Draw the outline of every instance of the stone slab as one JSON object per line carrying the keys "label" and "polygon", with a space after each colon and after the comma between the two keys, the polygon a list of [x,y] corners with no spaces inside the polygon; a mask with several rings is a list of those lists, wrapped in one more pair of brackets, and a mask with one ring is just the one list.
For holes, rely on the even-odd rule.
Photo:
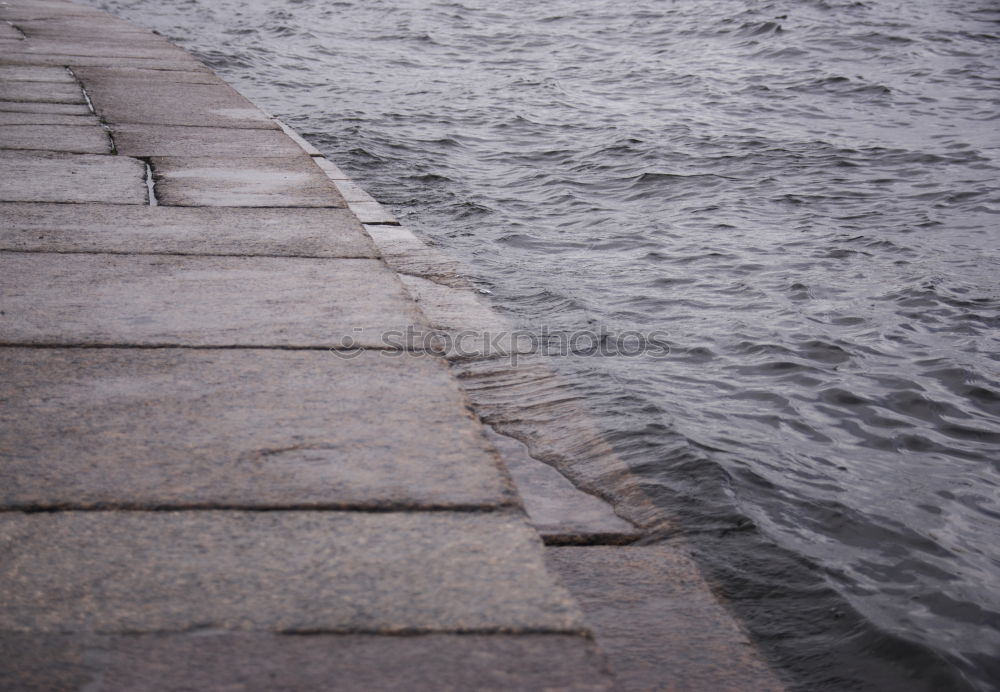
{"label": "stone slab", "polygon": [[377,202],[350,202],[349,207],[355,214],[363,224],[397,224],[395,217],[387,209]]}
{"label": "stone slab", "polygon": [[0,110],[0,125],[64,125],[77,127],[82,126],[99,126],[99,120],[91,114],[82,115],[68,115],[45,113],[9,112]]}
{"label": "stone slab", "polygon": [[86,104],[83,94],[78,84],[44,81],[34,82],[13,80],[0,83],[0,99],[8,101],[24,101],[40,103],[53,103]]}
{"label": "stone slab", "polygon": [[125,157],[80,154],[10,151],[0,151],[0,201],[51,202],[98,202],[118,204],[147,204],[147,193],[145,178],[145,166],[142,161]]}
{"label": "stone slab", "polygon": [[[73,67],[72,58],[100,57],[105,58],[132,58],[153,59],[192,63],[196,63],[195,59],[184,51],[151,34],[127,36],[116,36],[98,40],[85,38],[71,39],[53,39],[37,38],[21,41],[16,53],[10,52],[5,55],[15,55],[32,56],[46,61],[56,57],[66,65]],[[49,62],[40,62],[36,64],[52,64]]]}
{"label": "stone slab", "polygon": [[0,125],[0,149],[29,150],[38,150],[88,154],[112,154],[111,140],[106,131],[97,124],[87,127],[67,125]]}
{"label": "stone slab", "polygon": [[278,125],[249,101],[221,80],[211,84],[201,84],[177,81],[171,78],[171,73],[161,71],[157,77],[130,77],[117,70],[82,67],[73,71],[86,89],[99,115],[109,123],[145,123],[149,124],[271,129],[279,130]]}
{"label": "stone slab", "polygon": [[207,67],[199,63],[196,69],[193,65],[186,70],[161,70],[131,67],[90,67],[86,66],[79,68],[79,72],[86,76],[88,80],[105,79],[112,81],[132,82],[136,81],[147,82],[151,80],[164,81],[176,84],[226,84]]}
{"label": "stone slab", "polygon": [[152,159],[157,198],[161,204],[183,206],[304,207],[345,207],[346,203],[331,182],[313,163],[310,157],[300,154],[293,157],[281,158],[156,157]]}
{"label": "stone slab", "polygon": [[409,353],[391,357],[370,350],[348,358],[326,351],[234,349],[46,349],[7,347],[0,350],[0,430],[0,509],[183,508],[466,509],[517,505],[517,499],[496,454],[466,406],[464,395],[445,364],[438,358]]}
{"label": "stone slab", "polygon": [[8,101],[0,100],[0,112],[36,113],[43,114],[75,115],[84,116],[92,116],[91,112],[86,104],[72,104],[50,103],[28,102]]}
{"label": "stone slab", "polygon": [[69,66],[76,69],[86,66],[113,67],[122,67],[161,71],[191,71],[204,67],[191,57],[176,56],[172,58],[152,57],[128,57],[81,55],[73,55],[62,52],[38,53],[15,52],[8,50],[0,53],[0,66]]}
{"label": "stone slab", "polygon": [[68,15],[55,17],[24,19],[15,23],[29,40],[46,39],[56,39],[77,41],[84,38],[107,41],[110,37],[129,39],[142,38],[167,44],[165,40],[150,31],[105,13],[104,14]]}
{"label": "stone slab", "polygon": [[66,344],[329,347],[345,344],[382,347],[382,335],[389,332],[423,331],[423,318],[391,270],[376,259],[328,259],[23,253],[5,252],[0,253],[0,342],[11,344]]}
{"label": "stone slab", "polygon": [[111,125],[119,154],[138,157],[215,156],[235,158],[289,157],[303,154],[298,145],[279,130],[218,128],[121,123]]}
{"label": "stone slab", "polygon": [[85,206],[31,203],[0,203],[0,249],[60,252],[89,252],[291,256],[314,257],[377,258],[379,253],[354,216],[347,209],[288,209],[212,207],[200,208],[93,204]]}
{"label": "stone slab", "polygon": [[590,640],[576,635],[467,635],[433,634],[416,636],[328,635],[303,636],[237,632],[205,632],[189,634],[121,636],[107,635],[0,635],[0,689],[39,692],[120,692],[189,692],[193,690],[237,690],[241,692],[299,692],[310,690],[385,692],[446,692],[532,690],[555,692],[605,692],[615,687],[602,656]]}
{"label": "stone slab", "polygon": [[496,433],[486,426],[487,436],[499,452],[523,502],[530,521],[548,545],[586,544],[599,543],[607,545],[631,543],[641,537],[641,532],[629,522],[617,516],[606,501],[577,489],[571,482],[554,468],[531,457],[525,445],[516,439]]}
{"label": "stone slab", "polygon": [[65,68],[48,66],[7,66],[0,68],[0,81],[56,82],[57,83],[72,84],[79,88],[75,80]]}
{"label": "stone slab", "polygon": [[681,549],[668,545],[608,547],[547,547],[546,560],[580,604],[588,623],[594,628],[598,645],[607,653],[621,689],[625,692],[653,690],[725,690],[736,692],[747,690],[784,690],[784,685],[763,661],[739,626],[712,594],[696,565]]}
{"label": "stone slab", "polygon": [[195,628],[303,633],[538,632],[583,633],[584,627],[577,606],[546,569],[540,541],[518,512],[319,512],[163,511],[159,512],[96,512],[6,513],[0,516],[0,588],[4,606],[0,613],[0,632],[174,633]]}

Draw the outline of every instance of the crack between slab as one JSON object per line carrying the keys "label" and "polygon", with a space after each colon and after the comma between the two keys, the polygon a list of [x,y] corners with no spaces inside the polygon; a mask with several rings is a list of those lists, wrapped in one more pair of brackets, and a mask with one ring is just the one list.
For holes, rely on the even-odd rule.
{"label": "crack between slab", "polygon": [[17,40],[26,40],[28,37],[24,30],[13,22],[9,21],[5,22],[14,29],[21,37]]}
{"label": "crack between slab", "polygon": [[117,155],[118,153],[116,142],[112,130],[106,121],[97,114],[96,110],[89,94],[83,83],[75,73],[71,67],[68,66],[64,67],[80,89],[85,99],[86,104],[91,113],[98,121],[101,127],[104,131],[110,142],[111,155]]}
{"label": "crack between slab", "polygon": [[155,190],[155,182],[154,173],[152,165],[152,158],[146,157],[148,158],[141,158],[145,164],[145,181],[147,189],[147,197],[149,206],[154,207],[159,205]]}

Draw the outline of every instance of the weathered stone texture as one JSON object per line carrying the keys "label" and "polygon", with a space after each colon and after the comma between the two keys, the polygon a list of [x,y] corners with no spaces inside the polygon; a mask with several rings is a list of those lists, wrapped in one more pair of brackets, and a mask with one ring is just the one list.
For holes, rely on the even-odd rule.
{"label": "weathered stone texture", "polygon": [[59,152],[89,154],[112,154],[111,137],[95,122],[89,128],[70,125],[50,125],[36,124],[0,125],[0,149],[52,151]]}
{"label": "weathered stone texture", "polygon": [[541,544],[520,513],[428,513],[165,511],[157,512],[70,512],[0,515],[0,593],[4,594],[0,632],[164,632],[214,628],[282,632],[387,632],[526,631],[579,632],[584,628],[576,605],[545,568]]}
{"label": "weathered stone texture", "polygon": [[207,84],[176,78],[170,72],[136,75],[130,71],[89,67],[80,67],[74,71],[87,90],[99,115],[111,123],[140,123],[164,125],[211,126],[215,127],[279,129],[277,124],[231,87],[220,80]]}
{"label": "weathered stone texture", "polygon": [[217,255],[255,255],[356,258],[375,258],[378,252],[360,224],[347,209],[199,208],[127,205],[74,205],[27,203],[0,203],[0,249],[64,252],[167,253]]}
{"label": "weathered stone texture", "polygon": [[471,635],[433,634],[417,636],[320,635],[303,636],[237,632],[202,632],[189,634],[131,636],[69,635],[0,635],[0,688],[29,692],[189,692],[193,690],[238,690],[242,692],[301,692],[305,690],[329,690],[345,692],[447,692],[533,690],[552,692],[602,692],[615,689],[614,682],[593,642],[576,635]]}
{"label": "weathered stone texture", "polygon": [[608,654],[621,688],[624,692],[654,690],[715,690],[737,692],[745,690],[784,690],[783,684],[763,662],[746,636],[712,594],[696,565],[681,549],[668,545],[609,547],[547,547],[546,560],[581,605],[588,623],[594,628],[599,646]]}
{"label": "weathered stone texture", "polygon": [[65,507],[307,507],[347,508],[492,507],[516,502],[496,454],[465,407],[463,395],[440,358],[408,353],[392,357],[370,351],[347,357],[326,351],[147,349],[38,349],[0,348],[0,423],[4,481],[0,487],[0,508]]}
{"label": "weathered stone texture", "polygon": [[20,101],[42,103],[86,104],[83,93],[78,85],[74,83],[64,83],[49,81],[42,81],[36,82],[12,80],[0,82],[0,99],[8,101]]}
{"label": "weathered stone texture", "polygon": [[145,166],[142,161],[125,157],[96,155],[14,151],[0,151],[0,168],[4,173],[0,178],[0,201],[80,203],[85,202],[128,204],[147,204],[147,190],[145,182]]}
{"label": "weathered stone texture", "polygon": [[345,203],[330,180],[313,163],[308,156],[300,155],[292,157],[278,158],[161,157],[152,160],[156,185],[156,194],[161,204],[183,206],[327,207],[346,207]]}
{"label": "weathered stone texture", "polygon": [[118,152],[123,155],[139,157],[186,156],[214,156],[234,158],[288,157],[300,155],[301,151],[296,143],[279,130],[251,129],[236,129],[217,127],[202,127],[170,126],[122,123],[112,126]]}
{"label": "weathered stone texture", "polygon": [[262,257],[223,257],[24,253],[0,252],[0,289],[4,314],[0,315],[0,341],[7,343],[256,346],[333,347],[349,338],[359,345],[381,346],[383,333],[413,328],[422,332],[423,318],[405,292],[394,273],[377,260],[347,259],[338,260]]}

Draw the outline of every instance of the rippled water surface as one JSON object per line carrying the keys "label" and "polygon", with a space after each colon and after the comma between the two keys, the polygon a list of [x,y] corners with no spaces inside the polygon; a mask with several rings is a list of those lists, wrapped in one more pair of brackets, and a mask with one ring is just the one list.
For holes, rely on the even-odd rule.
{"label": "rippled water surface", "polygon": [[110,0],[103,5],[192,49],[239,89],[303,133],[424,237],[464,261],[497,306],[520,324],[564,330],[596,325],[667,332],[670,357],[583,359],[558,368],[582,389],[631,468],[670,501],[713,575],[772,657],[808,689],[991,689],[1000,686],[1000,371],[997,360],[1000,259],[1000,6],[993,0],[701,0],[442,2],[411,0]]}

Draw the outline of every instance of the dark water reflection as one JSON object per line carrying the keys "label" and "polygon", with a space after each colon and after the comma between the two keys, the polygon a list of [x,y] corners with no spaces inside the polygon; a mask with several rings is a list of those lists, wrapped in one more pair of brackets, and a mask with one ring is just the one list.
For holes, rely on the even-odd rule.
{"label": "dark water reflection", "polygon": [[[998,362],[1000,247],[1000,6],[991,0],[696,0],[615,2],[232,0],[112,0],[104,5],[193,49],[234,84],[308,136],[421,234],[465,260],[499,307],[521,324],[571,329],[588,325],[666,331],[674,349],[670,358],[603,359],[567,369],[600,410],[634,469],[669,491],[725,591],[744,605],[754,631],[809,688],[939,688],[965,683],[983,690],[1000,685],[1000,373]],[[718,530],[719,516],[732,517],[732,532]]]}

